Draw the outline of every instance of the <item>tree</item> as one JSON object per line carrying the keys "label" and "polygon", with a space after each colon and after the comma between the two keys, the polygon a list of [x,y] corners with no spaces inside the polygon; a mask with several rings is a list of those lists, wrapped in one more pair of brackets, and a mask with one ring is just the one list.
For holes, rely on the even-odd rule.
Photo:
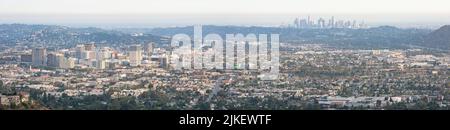
{"label": "tree", "polygon": [[151,82],[148,86],[149,89],[153,88],[153,84]]}
{"label": "tree", "polygon": [[3,81],[0,80],[0,93],[3,93],[4,92],[6,88],[3,87]]}

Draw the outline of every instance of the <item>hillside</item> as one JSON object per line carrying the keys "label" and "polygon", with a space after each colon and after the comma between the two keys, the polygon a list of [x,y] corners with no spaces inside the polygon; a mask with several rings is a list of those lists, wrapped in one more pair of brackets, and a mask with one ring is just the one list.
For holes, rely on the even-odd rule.
{"label": "hillside", "polygon": [[2,24],[0,27],[0,44],[11,44],[11,45],[20,43],[21,44],[37,44],[54,45],[71,46],[75,44],[84,43],[94,42],[98,44],[130,44],[143,43],[154,42],[161,43],[164,38],[157,36],[148,34],[146,35],[135,35],[118,31],[99,29],[101,28],[72,28],[63,26],[47,25],[36,25],[14,24]]}
{"label": "hillside", "polygon": [[[402,29],[390,26],[383,26],[366,29],[346,29],[342,28],[330,29],[298,29],[290,28],[268,27],[251,27],[229,26],[215,26],[207,25],[203,27],[203,35],[211,33],[217,33],[223,37],[227,34],[234,34],[238,33],[247,34],[251,33],[258,34],[280,34],[280,38],[281,42],[295,43],[300,44],[313,44],[317,43],[326,44],[337,47],[348,48],[407,48],[411,45],[420,45],[424,39],[421,39],[433,30],[419,29]],[[187,27],[161,28],[150,29],[142,32],[149,34],[164,36],[170,36],[179,33],[184,33],[190,35],[194,34],[192,25]]]}
{"label": "hillside", "polygon": [[425,42],[425,46],[437,48],[446,49],[450,49],[450,25],[446,25],[434,31],[429,34],[426,38]]}

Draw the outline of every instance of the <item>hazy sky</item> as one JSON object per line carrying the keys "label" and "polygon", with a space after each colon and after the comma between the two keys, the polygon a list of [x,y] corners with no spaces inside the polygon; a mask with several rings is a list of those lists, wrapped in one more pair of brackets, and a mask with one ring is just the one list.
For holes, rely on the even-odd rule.
{"label": "hazy sky", "polygon": [[0,22],[21,22],[28,23],[32,22],[51,23],[100,23],[104,22],[109,23],[148,23],[152,24],[163,23],[169,24],[186,22],[186,24],[195,23],[208,23],[212,24],[216,23],[245,24],[254,22],[256,24],[271,24],[287,22],[297,16],[303,16],[309,14],[319,17],[320,16],[326,17],[334,15],[362,20],[379,23],[450,23],[450,0],[0,0]]}

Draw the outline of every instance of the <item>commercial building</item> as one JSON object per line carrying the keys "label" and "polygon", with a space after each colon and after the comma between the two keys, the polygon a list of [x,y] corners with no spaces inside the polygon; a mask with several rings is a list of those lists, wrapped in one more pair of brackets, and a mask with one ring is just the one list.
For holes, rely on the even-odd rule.
{"label": "commercial building", "polygon": [[142,58],[142,47],[139,45],[133,45],[129,47],[128,53],[128,57],[130,62],[130,66],[139,66],[141,64]]}
{"label": "commercial building", "polygon": [[34,48],[32,51],[32,64],[36,66],[46,66],[47,60],[47,56],[46,49],[44,48]]}

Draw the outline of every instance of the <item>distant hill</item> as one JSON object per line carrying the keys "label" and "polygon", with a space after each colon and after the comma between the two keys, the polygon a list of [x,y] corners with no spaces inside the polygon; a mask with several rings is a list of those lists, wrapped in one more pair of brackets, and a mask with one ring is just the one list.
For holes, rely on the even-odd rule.
{"label": "distant hill", "polygon": [[425,39],[425,46],[436,48],[446,49],[450,49],[450,25],[446,25],[434,31],[429,34]]}
{"label": "distant hill", "polygon": [[[234,34],[238,33],[247,34],[251,33],[258,34],[280,34],[280,41],[282,42],[304,44],[314,44],[318,43],[323,44],[328,44],[336,47],[349,48],[364,48],[368,49],[373,48],[408,48],[412,45],[420,45],[424,39],[421,39],[433,30],[421,29],[402,29],[391,26],[383,26],[366,29],[347,29],[343,28],[325,29],[299,29],[291,28],[269,27],[256,27],[228,26],[220,26],[207,25],[203,26],[203,35],[210,33],[216,33],[225,38],[225,34]],[[163,36],[171,36],[181,32],[189,35],[193,34],[193,26],[188,26],[186,27],[158,28],[143,30],[139,30],[145,33]]]}
{"label": "distant hill", "polygon": [[62,26],[50,25],[37,25],[15,24],[0,24],[0,44],[12,44],[10,45],[19,44],[41,44],[51,46],[57,45],[58,46],[72,46],[76,44],[94,42],[97,44],[133,44],[154,42],[161,43],[168,40],[164,38],[159,36],[149,34],[143,35],[135,35],[118,31],[101,29],[99,28],[74,28]]}
{"label": "distant hill", "polygon": [[[415,45],[425,46],[423,41],[426,36],[429,39],[438,41],[432,41],[430,45],[435,44],[448,47],[449,43],[444,41],[449,41],[448,29],[441,29],[446,31],[438,31],[431,33],[434,30],[418,29],[402,29],[390,26],[383,26],[366,29],[346,29],[342,28],[338,29],[301,29],[273,27],[260,27],[254,26],[250,27],[236,26],[221,26],[205,25],[203,28],[203,34],[215,33],[221,35],[224,39],[226,34],[234,34],[238,33],[247,34],[252,33],[257,34],[280,34],[280,42],[299,44],[326,44],[337,47],[344,48],[362,48],[366,49],[379,48],[408,48]],[[159,45],[168,45],[171,36],[179,33],[183,33],[193,36],[193,26],[168,28],[158,28],[148,29],[144,28],[128,29],[120,29],[108,30],[97,28],[72,28],[63,26],[45,25],[6,24],[0,24],[0,45],[11,44],[32,44],[36,43],[51,46],[72,46],[75,44],[94,42],[97,44],[107,44],[111,45],[122,44],[130,44],[154,42],[159,43]],[[438,40],[440,39],[448,39],[446,40]]]}

